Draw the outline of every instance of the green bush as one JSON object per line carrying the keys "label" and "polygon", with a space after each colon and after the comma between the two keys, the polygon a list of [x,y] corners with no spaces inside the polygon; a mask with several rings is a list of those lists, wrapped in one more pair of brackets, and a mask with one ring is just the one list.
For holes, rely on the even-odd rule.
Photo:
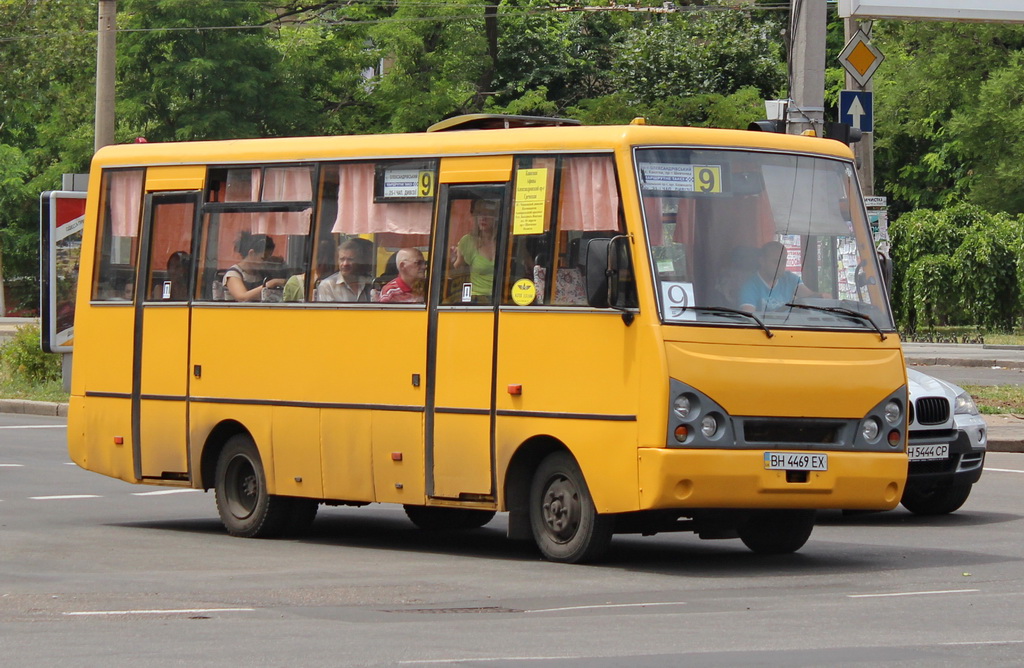
{"label": "green bush", "polygon": [[1016,326],[1024,311],[1024,237],[1021,218],[1014,219],[1003,213],[991,214],[974,205],[961,204],[940,211],[918,210],[901,216],[890,227],[893,267],[892,303],[900,328],[909,333],[938,326],[971,325],[996,330],[1009,330]]}
{"label": "green bush", "polygon": [[35,384],[40,384],[60,380],[62,363],[61,355],[44,352],[40,345],[40,328],[35,325],[24,325],[17,328],[15,335],[0,348],[0,368],[8,379]]}

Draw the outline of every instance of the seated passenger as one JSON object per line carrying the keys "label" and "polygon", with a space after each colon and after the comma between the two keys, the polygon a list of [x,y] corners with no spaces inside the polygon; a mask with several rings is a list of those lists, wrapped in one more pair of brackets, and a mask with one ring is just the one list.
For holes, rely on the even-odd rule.
{"label": "seated passenger", "polygon": [[321,302],[369,302],[372,282],[369,276],[373,246],[372,242],[364,239],[353,238],[344,242],[339,246],[337,255],[339,271],[322,280],[317,286],[315,292],[315,300]]}
{"label": "seated passenger", "polygon": [[275,247],[274,239],[265,234],[252,234],[243,230],[235,247],[242,259],[226,271],[223,278],[224,298],[231,301],[262,301],[265,288],[281,288],[285,283],[284,278],[272,278],[268,276],[267,267]]}
{"label": "seated passenger", "polygon": [[396,263],[399,275],[381,288],[379,300],[380,303],[423,303],[426,272],[426,262],[422,253],[417,248],[403,248],[396,253]]}
{"label": "seated passenger", "polygon": [[740,308],[750,312],[782,309],[796,297],[820,297],[824,295],[814,292],[804,285],[799,277],[785,269],[785,257],[786,249],[781,242],[771,241],[763,245],[758,254],[758,268],[754,275],[745,283],[740,291]]}

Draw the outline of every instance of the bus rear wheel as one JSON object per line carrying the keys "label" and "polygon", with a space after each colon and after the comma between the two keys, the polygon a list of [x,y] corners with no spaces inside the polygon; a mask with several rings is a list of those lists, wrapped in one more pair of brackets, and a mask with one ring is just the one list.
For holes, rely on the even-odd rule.
{"label": "bus rear wheel", "polygon": [[228,440],[218,459],[215,483],[216,503],[222,522],[229,534],[240,537],[273,537],[281,535],[288,526],[293,510],[292,499],[271,495],[267,491],[266,477],[258,451],[252,439],[246,434],[237,434]]}
{"label": "bus rear wheel", "polygon": [[614,523],[612,518],[597,512],[581,470],[573,457],[562,451],[547,456],[540,464],[534,475],[531,487],[529,512],[533,537],[543,556],[552,562],[579,563],[596,560],[607,550],[613,534]]}
{"label": "bus rear wheel", "polygon": [[464,530],[479,528],[487,524],[496,515],[494,511],[464,508],[433,507],[406,505],[404,509],[407,516],[418,528],[429,531]]}
{"label": "bus rear wheel", "polygon": [[812,510],[765,510],[754,512],[739,528],[740,539],[752,551],[759,554],[786,554],[796,552],[805,544],[813,530],[816,512]]}

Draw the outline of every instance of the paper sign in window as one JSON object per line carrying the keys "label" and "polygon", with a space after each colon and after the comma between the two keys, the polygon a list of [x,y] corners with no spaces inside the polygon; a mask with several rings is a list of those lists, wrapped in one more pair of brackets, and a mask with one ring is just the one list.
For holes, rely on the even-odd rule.
{"label": "paper sign in window", "polygon": [[523,169],[517,170],[513,227],[513,235],[519,235],[540,234],[544,232],[548,195],[548,180],[546,167],[537,169]]}

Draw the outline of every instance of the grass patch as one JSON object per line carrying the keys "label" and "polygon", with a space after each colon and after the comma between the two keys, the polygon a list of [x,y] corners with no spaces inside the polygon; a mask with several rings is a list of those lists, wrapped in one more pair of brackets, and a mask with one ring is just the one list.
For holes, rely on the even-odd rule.
{"label": "grass patch", "polygon": [[984,414],[1024,413],[1024,386],[1016,385],[983,386],[979,385],[964,385],[963,387],[974,399],[980,411]]}
{"label": "grass patch", "polygon": [[12,378],[0,370],[0,399],[16,399],[64,403],[68,402],[69,394],[63,390],[63,384],[61,380],[52,380],[41,382],[34,382],[19,378]]}

